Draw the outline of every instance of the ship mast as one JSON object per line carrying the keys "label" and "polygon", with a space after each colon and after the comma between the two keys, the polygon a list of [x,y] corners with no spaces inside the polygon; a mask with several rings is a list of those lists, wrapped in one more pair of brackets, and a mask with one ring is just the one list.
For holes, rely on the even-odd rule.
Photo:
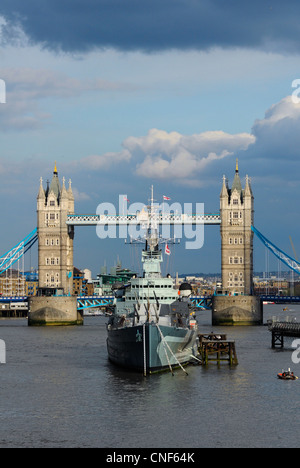
{"label": "ship mast", "polygon": [[148,245],[150,252],[157,251],[158,249],[158,235],[157,222],[155,219],[155,209],[154,205],[153,188],[153,184],[151,187],[151,193],[150,206],[148,207],[149,217],[147,233],[146,238],[146,250]]}

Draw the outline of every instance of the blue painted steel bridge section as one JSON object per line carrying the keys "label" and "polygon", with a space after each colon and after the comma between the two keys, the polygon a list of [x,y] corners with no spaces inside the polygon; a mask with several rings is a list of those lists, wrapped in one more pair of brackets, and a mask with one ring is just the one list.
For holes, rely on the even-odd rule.
{"label": "blue painted steel bridge section", "polygon": [[38,238],[37,232],[37,228],[36,228],[21,241],[0,258],[0,274],[7,270],[16,262],[37,242]]}
{"label": "blue painted steel bridge section", "polygon": [[300,262],[296,260],[287,254],[277,247],[262,234],[253,226],[251,228],[252,230],[263,244],[281,261],[292,270],[298,274],[300,274]]}
{"label": "blue painted steel bridge section", "polygon": [[77,309],[79,310],[83,310],[91,308],[107,307],[115,305],[114,304],[115,297],[113,296],[81,296],[77,297]]}
{"label": "blue painted steel bridge section", "polygon": [[260,299],[265,302],[281,304],[294,303],[300,303],[300,296],[289,296],[269,295],[262,295],[261,294]]}
{"label": "blue painted steel bridge section", "polygon": [[190,301],[193,307],[194,307],[201,310],[210,310],[212,305],[212,296],[191,296],[190,299]]}

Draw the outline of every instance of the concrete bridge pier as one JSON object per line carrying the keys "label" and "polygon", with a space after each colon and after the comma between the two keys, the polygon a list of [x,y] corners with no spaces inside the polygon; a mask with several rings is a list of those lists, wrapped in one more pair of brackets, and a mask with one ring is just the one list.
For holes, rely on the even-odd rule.
{"label": "concrete bridge pier", "polygon": [[220,295],[218,296],[213,296],[212,303],[212,325],[253,325],[263,325],[263,309],[262,302],[258,296],[224,296]]}
{"label": "concrete bridge pier", "polygon": [[83,325],[83,312],[77,310],[77,298],[72,296],[52,296],[48,297],[42,296],[34,296],[29,298],[28,321],[28,326],[52,326]]}

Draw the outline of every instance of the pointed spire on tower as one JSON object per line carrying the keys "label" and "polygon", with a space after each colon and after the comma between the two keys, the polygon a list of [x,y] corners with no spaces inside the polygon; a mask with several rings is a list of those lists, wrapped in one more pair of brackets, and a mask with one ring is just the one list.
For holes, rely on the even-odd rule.
{"label": "pointed spire on tower", "polygon": [[55,160],[55,165],[53,173],[53,177],[49,188],[49,195],[51,191],[53,192],[57,199],[59,198],[61,189],[60,184],[58,177],[57,166],[56,167],[56,162]]}
{"label": "pointed spire on tower", "polygon": [[244,194],[246,197],[247,195],[253,197],[253,195],[250,182],[250,179],[247,174],[246,177],[246,178]]}
{"label": "pointed spire on tower", "polygon": [[224,197],[228,197],[228,193],[227,182],[226,177],[227,176],[223,175],[223,183],[221,193],[221,195],[219,196]]}
{"label": "pointed spire on tower", "polygon": [[235,190],[237,190],[241,195],[242,191],[242,187],[240,178],[239,173],[238,162],[238,158],[236,161],[236,169],[234,178],[233,183],[231,189],[231,193]]}
{"label": "pointed spire on tower", "polygon": [[62,187],[60,193],[60,198],[64,198],[62,197],[68,198],[68,193],[65,186],[65,177],[63,177],[62,182]]}
{"label": "pointed spire on tower", "polygon": [[69,198],[70,200],[74,200],[74,197],[72,189],[72,182],[70,178],[69,180],[69,185],[68,192]]}
{"label": "pointed spire on tower", "polygon": [[40,199],[45,199],[45,192],[43,186],[43,180],[41,176],[40,181],[40,183],[39,190],[37,198]]}

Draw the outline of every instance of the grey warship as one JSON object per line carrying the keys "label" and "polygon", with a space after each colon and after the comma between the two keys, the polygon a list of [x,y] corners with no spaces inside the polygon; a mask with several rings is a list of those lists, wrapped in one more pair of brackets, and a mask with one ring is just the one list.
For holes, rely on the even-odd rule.
{"label": "grey warship", "polygon": [[114,363],[125,368],[140,372],[145,375],[170,369],[172,373],[174,368],[180,367],[184,370],[183,366],[195,361],[197,353],[197,323],[192,316],[185,291],[180,292],[174,288],[174,282],[171,276],[163,277],[161,271],[161,265],[163,257],[159,244],[158,230],[153,220],[154,219],[153,186],[152,189],[151,203],[148,207],[149,217],[145,238],[145,247],[142,252],[143,277],[133,277],[127,285],[117,291],[115,309],[107,325],[107,347],[109,360]]}

